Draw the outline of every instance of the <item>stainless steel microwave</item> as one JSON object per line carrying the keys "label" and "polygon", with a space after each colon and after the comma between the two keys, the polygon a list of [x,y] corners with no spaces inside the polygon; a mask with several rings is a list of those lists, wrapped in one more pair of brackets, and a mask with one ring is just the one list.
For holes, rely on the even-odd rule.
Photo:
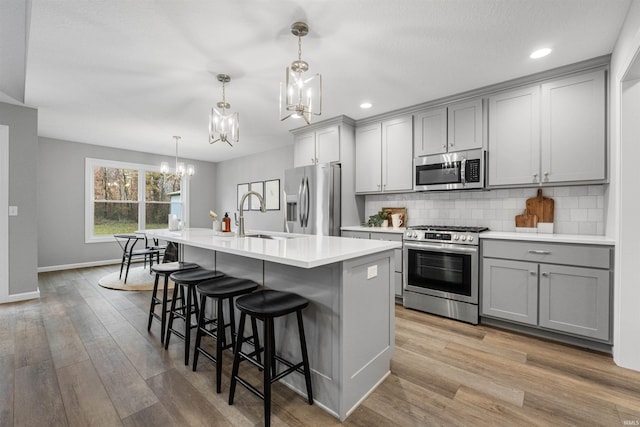
{"label": "stainless steel microwave", "polygon": [[485,162],[484,150],[479,149],[428,156],[422,156],[415,159],[415,191],[446,190],[477,189],[484,187],[485,178],[485,174],[484,170]]}

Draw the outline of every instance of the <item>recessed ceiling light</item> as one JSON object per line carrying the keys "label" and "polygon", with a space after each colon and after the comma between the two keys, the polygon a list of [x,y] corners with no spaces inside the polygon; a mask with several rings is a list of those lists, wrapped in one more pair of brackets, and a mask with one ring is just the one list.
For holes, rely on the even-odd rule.
{"label": "recessed ceiling light", "polygon": [[368,109],[372,107],[372,103],[368,102],[364,102],[360,104],[360,108],[364,109]]}
{"label": "recessed ceiling light", "polygon": [[535,59],[541,58],[550,54],[552,50],[549,48],[542,48],[540,49],[539,49],[530,54],[530,58]]}

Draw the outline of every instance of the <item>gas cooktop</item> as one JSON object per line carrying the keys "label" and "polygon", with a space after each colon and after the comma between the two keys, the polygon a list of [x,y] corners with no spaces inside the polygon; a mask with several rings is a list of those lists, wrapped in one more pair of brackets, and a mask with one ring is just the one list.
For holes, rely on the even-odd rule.
{"label": "gas cooktop", "polygon": [[457,226],[435,225],[420,225],[416,226],[412,226],[406,228],[408,229],[415,230],[443,231],[462,232],[470,232],[477,233],[487,231],[489,227],[473,226]]}
{"label": "gas cooktop", "polygon": [[403,236],[403,241],[424,242],[437,242],[451,244],[478,245],[478,234],[489,229],[487,227],[475,226],[451,226],[431,225],[409,226]]}

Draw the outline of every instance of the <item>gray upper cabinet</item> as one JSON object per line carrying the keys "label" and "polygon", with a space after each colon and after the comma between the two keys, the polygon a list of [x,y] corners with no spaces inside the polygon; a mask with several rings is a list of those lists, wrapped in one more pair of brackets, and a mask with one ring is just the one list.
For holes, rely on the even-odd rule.
{"label": "gray upper cabinet", "polygon": [[421,156],[473,149],[483,148],[482,131],[482,99],[478,98],[471,101],[466,101],[453,104],[446,107],[430,109],[415,113],[414,132],[414,150],[415,156]]}
{"label": "gray upper cabinet", "polygon": [[543,183],[601,180],[605,179],[606,140],[605,131],[605,72],[601,70],[594,72],[557,80],[542,84],[541,89],[541,170]]}
{"label": "gray upper cabinet", "polygon": [[488,147],[489,169],[489,185],[538,184],[540,161],[539,113],[540,105],[540,90],[538,86],[526,88],[499,93],[489,98],[489,143]]}
{"label": "gray upper cabinet", "polygon": [[412,116],[408,115],[356,128],[356,193],[410,191],[413,187],[413,125]]}
{"label": "gray upper cabinet", "polygon": [[294,138],[294,167],[304,166],[325,163],[331,163],[340,162],[340,130],[339,126],[330,126],[324,129],[319,129],[306,133],[296,134]]}
{"label": "gray upper cabinet", "polygon": [[590,182],[602,182],[606,179],[605,92],[605,69],[548,81],[539,85],[502,92],[489,97],[489,186],[498,186]]}

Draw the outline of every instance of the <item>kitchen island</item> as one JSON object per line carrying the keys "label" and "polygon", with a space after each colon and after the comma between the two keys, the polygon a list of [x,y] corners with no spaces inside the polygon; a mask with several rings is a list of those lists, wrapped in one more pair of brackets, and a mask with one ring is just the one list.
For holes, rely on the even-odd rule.
{"label": "kitchen island", "polygon": [[[293,292],[308,298],[311,302],[303,314],[312,377],[314,402],[341,420],[345,419],[372,390],[389,375],[391,358],[394,351],[394,250],[402,246],[399,242],[353,239],[328,236],[296,235],[268,232],[247,233],[262,237],[248,237],[224,236],[209,229],[188,229],[178,232],[163,230],[146,230],[147,235],[180,244],[183,259],[234,276],[250,279],[268,288]],[[301,359],[295,317],[276,319],[276,346],[284,358],[294,361]],[[280,381],[306,396],[303,376],[291,374]]]}

